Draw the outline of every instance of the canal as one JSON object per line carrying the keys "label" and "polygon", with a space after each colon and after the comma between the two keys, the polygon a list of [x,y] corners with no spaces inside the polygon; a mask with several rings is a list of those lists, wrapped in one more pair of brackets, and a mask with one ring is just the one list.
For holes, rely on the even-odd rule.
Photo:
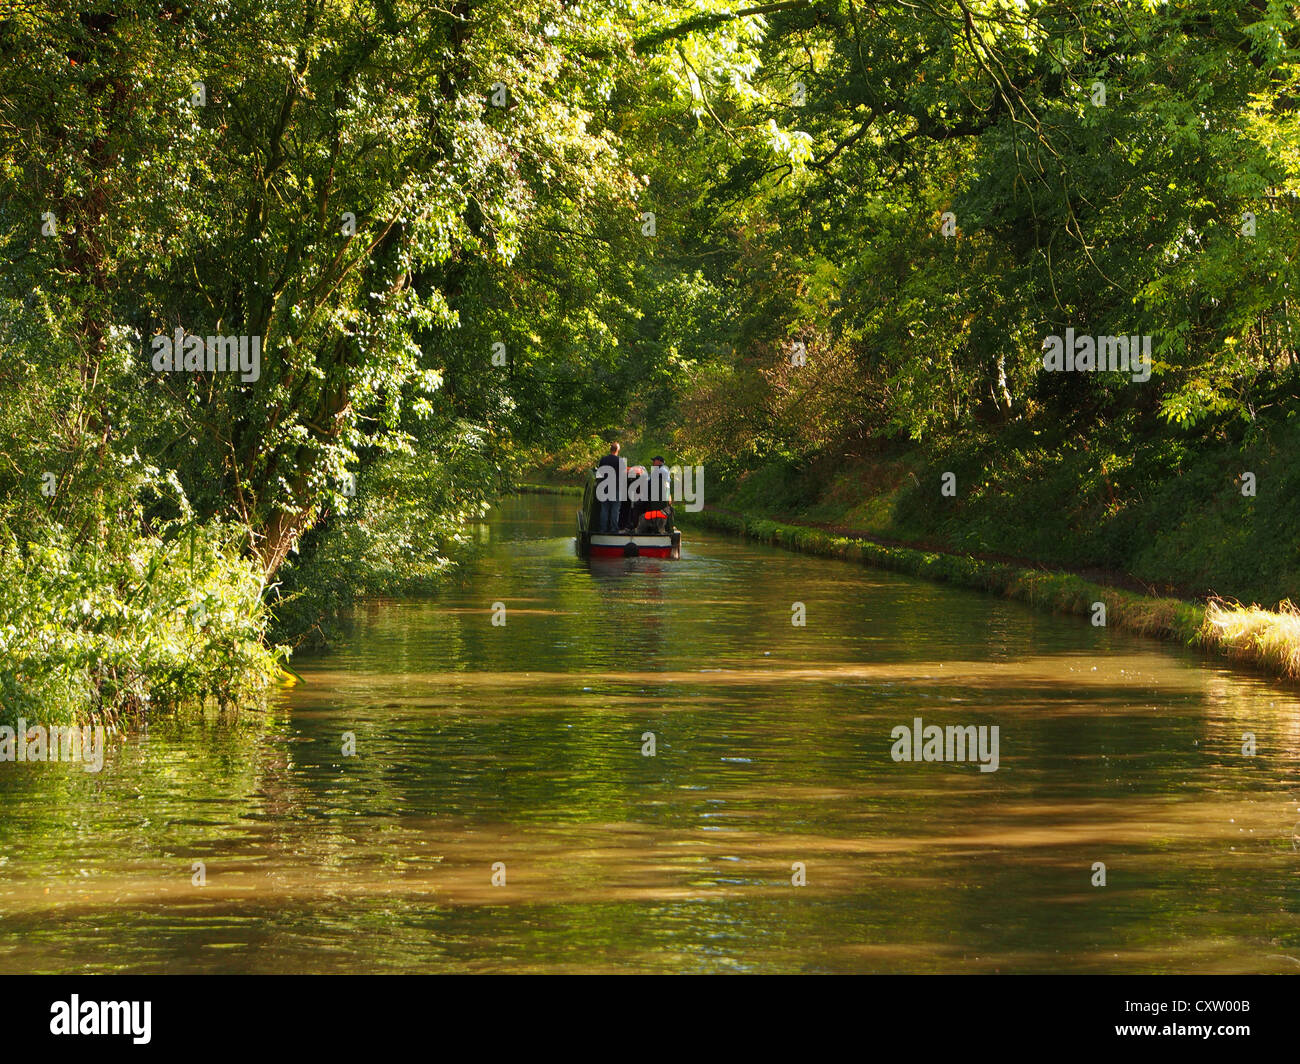
{"label": "canal", "polygon": [[[1287,688],[1175,648],[964,590],[686,530],[681,560],[582,561],[572,552],[573,498],[511,497],[473,530],[478,551],[456,580],[426,600],[369,602],[351,613],[340,645],[293,663],[306,682],[283,691],[267,712],[183,714],[111,743],[100,773],[65,764],[6,764],[0,777],[0,972],[1300,972],[1300,703]],[[920,726],[997,729],[997,771],[971,761],[894,760],[894,734]]]}

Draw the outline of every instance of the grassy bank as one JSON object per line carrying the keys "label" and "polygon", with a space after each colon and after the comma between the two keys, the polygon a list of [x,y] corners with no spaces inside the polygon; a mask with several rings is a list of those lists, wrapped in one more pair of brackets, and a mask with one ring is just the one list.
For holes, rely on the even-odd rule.
{"label": "grassy bank", "polygon": [[1093,582],[1073,573],[1026,568],[962,555],[883,545],[806,526],[712,510],[690,515],[689,521],[768,544],[818,556],[835,558],[993,593],[1057,613],[1093,617],[1098,615],[1097,604],[1105,605],[1105,625],[1125,631],[1178,641],[1291,680],[1300,677],[1300,613],[1287,604],[1278,612],[1213,600],[1204,605],[1179,599],[1146,595]]}
{"label": "grassy bank", "polygon": [[1054,568],[1115,573],[1174,597],[1199,600],[1219,596],[1275,608],[1283,599],[1300,599],[1300,509],[1292,502],[1300,493],[1300,418],[1273,417],[1266,426],[1205,434],[1203,440],[1145,420],[1110,426],[1101,440],[1077,426],[1053,425],[1048,418],[976,430],[923,446],[903,441],[873,441],[795,460],[767,458],[710,481],[710,502],[741,512],[866,534],[876,539],[977,556],[1000,556]]}

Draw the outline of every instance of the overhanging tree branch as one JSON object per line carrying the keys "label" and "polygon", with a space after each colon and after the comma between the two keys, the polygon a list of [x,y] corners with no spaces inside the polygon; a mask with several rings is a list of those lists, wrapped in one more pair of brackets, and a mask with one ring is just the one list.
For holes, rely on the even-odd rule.
{"label": "overhanging tree branch", "polygon": [[638,52],[651,50],[667,42],[692,33],[710,29],[736,19],[802,8],[812,9],[815,5],[809,0],[783,0],[778,2],[747,8],[733,12],[715,12],[697,15],[673,26],[652,31],[635,39],[635,45]]}

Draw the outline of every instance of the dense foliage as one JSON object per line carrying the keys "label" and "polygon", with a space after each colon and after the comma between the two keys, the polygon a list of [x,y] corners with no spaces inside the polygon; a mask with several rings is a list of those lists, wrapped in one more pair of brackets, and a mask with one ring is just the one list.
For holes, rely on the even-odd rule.
{"label": "dense foliage", "polygon": [[[667,183],[678,214],[678,242],[637,287],[659,287],[647,317],[666,365],[681,359],[671,414],[680,456],[706,461],[735,506],[791,514],[949,547],[1129,572],[1194,595],[1215,591],[1273,603],[1300,590],[1300,509],[1295,508],[1297,349],[1290,299],[1300,277],[1300,131],[1297,127],[1299,32],[1294,6],[1280,3],[873,3],[838,2],[769,5],[765,31],[729,50],[699,33],[679,43],[677,69],[695,99],[695,120],[668,120],[644,144],[654,188]],[[1071,329],[1082,336],[1150,336],[1151,375],[1044,371],[1044,342]],[[956,475],[956,495],[941,495],[943,473]]]}
{"label": "dense foliage", "polygon": [[[10,0],[0,12],[0,571],[4,584],[4,708],[57,697],[112,709],[205,692],[228,698],[272,674],[275,641],[297,644],[352,594],[418,588],[453,562],[463,526],[522,469],[559,453],[584,463],[610,432],[665,442],[755,503],[800,510],[842,496],[837,515],[960,545],[1050,558],[1072,549],[1092,563],[1227,592],[1282,597],[1293,574],[1297,519],[1287,506],[1297,354],[1289,308],[1299,242],[1296,11],[1272,0],[1061,4],[1031,0],[777,0],[771,3],[352,0]],[[1152,377],[1042,371],[1043,340],[1064,332],[1152,336]],[[261,359],[253,372],[157,368],[158,338],[255,337]],[[194,600],[225,602],[231,627],[206,630],[224,661],[197,654],[172,620]],[[1260,475],[1258,497],[1241,496],[1237,481],[1248,468]],[[957,472],[959,495],[940,500],[939,472]],[[141,573],[159,603],[136,616]],[[177,565],[182,543],[202,561]]]}

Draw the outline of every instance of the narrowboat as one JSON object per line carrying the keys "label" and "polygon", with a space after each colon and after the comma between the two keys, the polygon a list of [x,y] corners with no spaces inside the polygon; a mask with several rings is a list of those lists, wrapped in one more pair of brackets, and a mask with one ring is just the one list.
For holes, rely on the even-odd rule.
{"label": "narrowboat", "polygon": [[628,532],[602,533],[593,531],[598,521],[599,506],[595,494],[595,471],[587,477],[582,504],[577,513],[577,529],[576,546],[578,555],[585,558],[635,557],[640,556],[675,559],[680,559],[680,531],[674,528],[661,534]]}

